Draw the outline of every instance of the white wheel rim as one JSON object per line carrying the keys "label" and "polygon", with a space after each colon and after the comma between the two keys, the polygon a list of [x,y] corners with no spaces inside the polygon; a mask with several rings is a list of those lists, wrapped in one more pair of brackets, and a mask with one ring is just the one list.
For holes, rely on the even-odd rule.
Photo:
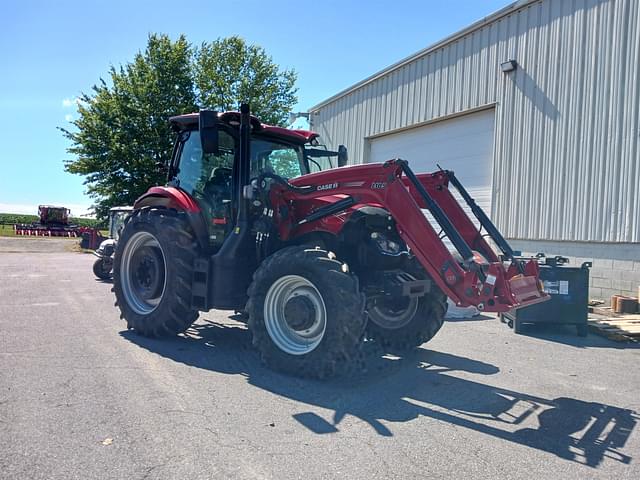
{"label": "white wheel rim", "polygon": [[406,308],[399,312],[392,312],[386,308],[382,308],[373,300],[368,309],[369,319],[379,326],[386,329],[399,329],[409,324],[417,312],[419,300],[418,298],[411,298]]}
{"label": "white wheel rim", "polygon": [[[288,275],[280,278],[273,283],[266,294],[263,313],[266,329],[271,339],[280,350],[292,355],[302,355],[310,353],[320,344],[325,334],[327,319],[326,308],[322,296],[314,284],[305,278],[297,275]],[[299,303],[303,303],[306,314],[303,319],[297,318],[289,318],[285,313],[289,303],[294,300]]]}
{"label": "white wheel rim", "polygon": [[[121,283],[123,294],[128,304],[133,311],[141,315],[148,315],[156,309],[163,297],[166,287],[167,268],[165,254],[156,237],[152,234],[143,230],[134,234],[129,240],[124,248],[121,261]],[[133,271],[134,267],[134,256],[143,248],[157,248],[161,254],[162,260],[163,277],[162,286],[159,294],[151,297],[142,296],[136,287],[136,279],[133,277],[138,273]]]}

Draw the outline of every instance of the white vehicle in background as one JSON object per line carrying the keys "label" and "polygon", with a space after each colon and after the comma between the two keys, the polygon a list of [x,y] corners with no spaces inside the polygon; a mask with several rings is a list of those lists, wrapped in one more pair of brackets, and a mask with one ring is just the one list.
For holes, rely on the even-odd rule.
{"label": "white vehicle in background", "polygon": [[93,273],[100,279],[106,280],[111,278],[112,274],[114,255],[118,239],[126,218],[134,208],[126,205],[121,207],[114,207],[110,209],[109,226],[109,238],[101,243],[99,247],[93,254],[98,257],[93,266]]}

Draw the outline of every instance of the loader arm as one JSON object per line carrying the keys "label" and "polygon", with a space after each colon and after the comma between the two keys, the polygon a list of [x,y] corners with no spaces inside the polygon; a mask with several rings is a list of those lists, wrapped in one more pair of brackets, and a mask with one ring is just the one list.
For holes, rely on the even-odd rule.
{"label": "loader arm", "polygon": [[[395,159],[381,164],[369,164],[325,171],[296,178],[291,181],[291,188],[279,183],[271,189],[270,196],[274,218],[280,238],[285,241],[303,233],[326,230],[326,223],[341,221],[341,215],[356,205],[374,205],[386,209],[394,219],[398,233],[430,276],[446,294],[460,306],[473,306],[489,312],[503,312],[548,300],[540,285],[537,262],[533,261],[523,262],[513,257],[513,252],[496,228],[472,200],[471,208],[487,232],[502,251],[502,257],[510,262],[507,266],[485,240],[481,232],[467,215],[448,188],[450,183],[460,190],[466,201],[463,188],[452,172],[442,171],[431,174],[415,175],[404,160]],[[443,241],[444,236],[448,238],[463,260],[456,259]],[[440,227],[437,232],[421,209],[428,209]]]}

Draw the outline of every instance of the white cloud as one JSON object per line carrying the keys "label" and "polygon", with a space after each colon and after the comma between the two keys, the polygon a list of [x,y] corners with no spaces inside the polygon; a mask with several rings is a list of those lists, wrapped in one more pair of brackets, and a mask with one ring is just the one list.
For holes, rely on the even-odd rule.
{"label": "white cloud", "polygon": [[62,100],[62,104],[63,108],[68,108],[75,107],[79,105],[86,105],[86,101],[85,103],[81,98],[77,97],[73,97],[71,98],[65,98]]}
{"label": "white cloud", "polygon": [[0,212],[3,213],[26,214],[37,214],[37,205],[22,204],[0,203]]}
{"label": "white cloud", "polygon": [[71,204],[62,202],[58,204],[64,206],[71,210],[71,215],[75,217],[80,217],[78,216],[86,217],[95,218],[95,216],[90,209],[89,205],[81,204]]}
{"label": "white cloud", "polygon": [[69,122],[73,121],[74,118],[73,115],[70,114],[66,114],[65,117],[64,117],[67,122]]}

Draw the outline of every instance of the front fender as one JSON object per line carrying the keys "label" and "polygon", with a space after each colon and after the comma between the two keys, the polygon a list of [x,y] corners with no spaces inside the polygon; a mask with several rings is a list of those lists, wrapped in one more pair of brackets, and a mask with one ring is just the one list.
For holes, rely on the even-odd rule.
{"label": "front fender", "polygon": [[100,258],[107,258],[111,255],[106,251],[114,252],[116,247],[116,242],[113,238],[102,241],[98,248],[98,249],[91,253]]}

